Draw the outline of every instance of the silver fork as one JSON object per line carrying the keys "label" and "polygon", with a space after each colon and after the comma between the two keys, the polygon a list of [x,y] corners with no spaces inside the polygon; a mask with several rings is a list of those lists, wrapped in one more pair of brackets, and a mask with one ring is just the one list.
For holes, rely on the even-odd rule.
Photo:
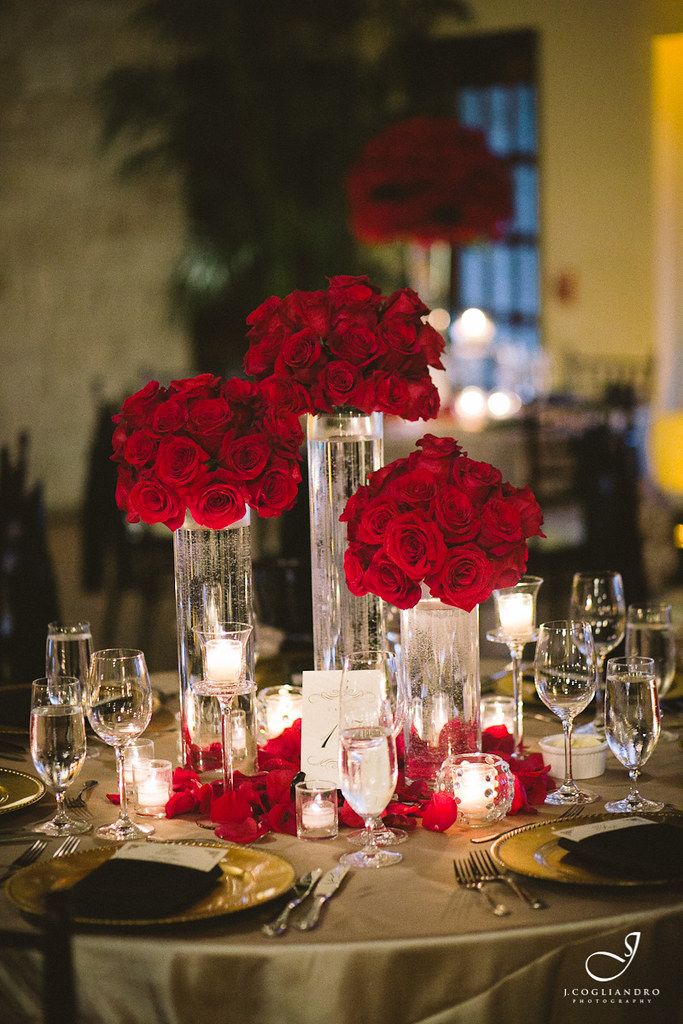
{"label": "silver fork", "polygon": [[90,813],[83,796],[98,784],[96,780],[87,780],[84,784],[76,796],[66,797],[65,800],[66,807],[72,810],[77,809],[84,809],[89,815]]}
{"label": "silver fork", "polygon": [[534,909],[547,909],[547,905],[544,901],[530,893],[519,884],[516,879],[500,869],[493,860],[489,852],[483,850],[470,854],[470,860],[473,864],[475,872],[482,881],[500,881],[509,886],[516,896]]}
{"label": "silver fork", "polygon": [[70,836],[63,840],[63,841],[55,850],[52,855],[52,859],[64,857],[76,852],[80,843],[80,838],[76,836]]}
{"label": "silver fork", "polygon": [[473,890],[479,892],[486,902],[494,915],[498,917],[505,916],[510,913],[509,909],[503,904],[496,901],[484,887],[487,884],[475,878],[470,866],[465,859],[458,860],[454,859],[453,863],[457,884],[468,890]]}
{"label": "silver fork", "polygon": [[43,853],[47,846],[47,841],[43,839],[37,839],[31,846],[26,849],[13,861],[9,864],[0,878],[0,882],[4,882],[9,877],[18,869],[30,865]]}
{"label": "silver fork", "polygon": [[[497,833],[484,836],[475,836],[469,839],[472,844],[484,844],[500,838],[509,833],[516,830],[520,826],[515,826]],[[554,821],[571,819],[578,817],[584,813],[585,805],[572,805],[566,808],[561,814],[557,815],[553,818]]]}

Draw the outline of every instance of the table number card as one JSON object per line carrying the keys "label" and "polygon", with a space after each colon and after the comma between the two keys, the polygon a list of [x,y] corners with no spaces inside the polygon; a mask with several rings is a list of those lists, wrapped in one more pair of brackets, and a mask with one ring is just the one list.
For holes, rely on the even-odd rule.
{"label": "table number card", "polygon": [[[303,671],[302,748],[301,766],[308,778],[339,784],[338,770],[339,750],[339,705],[342,670],[324,671]],[[354,670],[346,677],[358,682],[358,700],[373,696],[369,687],[363,687],[363,679],[375,677],[377,673],[372,670]]]}

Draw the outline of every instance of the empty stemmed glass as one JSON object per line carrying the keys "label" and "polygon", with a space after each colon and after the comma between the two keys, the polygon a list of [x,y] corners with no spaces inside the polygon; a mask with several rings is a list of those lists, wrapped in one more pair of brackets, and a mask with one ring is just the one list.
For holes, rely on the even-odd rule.
{"label": "empty stemmed glass", "polygon": [[62,676],[51,679],[43,678],[35,680],[32,685],[30,729],[30,749],[35,768],[49,790],[56,795],[57,811],[54,817],[43,824],[33,827],[31,831],[55,837],[78,835],[91,831],[92,824],[68,817],[64,803],[65,792],[81,770],[86,754],[83,690],[81,682],[73,676]]}
{"label": "empty stemmed glass", "polygon": [[253,629],[249,624],[237,622],[221,622],[200,630],[195,631],[201,647],[204,678],[196,680],[193,685],[194,691],[200,696],[217,698],[220,706],[222,737],[222,756],[224,787],[226,792],[233,789],[233,762],[231,708],[235,696],[248,692],[252,682],[247,679],[247,646]]}
{"label": "empty stemmed glass", "polygon": [[118,819],[112,824],[97,829],[97,836],[119,842],[144,838],[155,830],[151,826],[134,824],[128,816],[124,764],[124,750],[126,745],[142,733],[150,722],[152,711],[152,694],[149,674],[143,651],[128,649],[110,649],[94,652],[90,669],[87,701],[89,722],[96,733],[107,744],[115,748],[120,806]]}
{"label": "empty stemmed glass", "polygon": [[590,625],[584,621],[557,620],[542,624],[539,628],[534,665],[536,689],[541,700],[561,720],[564,734],[565,762],[565,776],[562,785],[546,797],[545,803],[552,805],[583,804],[592,802],[597,796],[579,788],[572,776],[571,744],[573,720],[594,698],[596,687],[596,654]]}
{"label": "empty stemmed glass", "polygon": [[[45,672],[47,678],[61,677],[75,677],[81,681],[84,698],[87,694],[88,678],[92,656],[92,637],[90,625],[87,621],[68,623],[55,621],[48,624],[46,643]],[[89,747],[85,756],[92,759],[99,758],[100,753],[98,749]]]}
{"label": "empty stemmed glass", "polygon": [[592,722],[577,728],[577,732],[603,735],[604,731],[604,666],[607,655],[618,646],[624,637],[626,621],[626,610],[622,577],[619,573],[611,570],[598,573],[577,573],[573,576],[570,610],[570,618],[587,622],[591,625],[597,659],[598,679],[596,694],[596,712]]}
{"label": "empty stemmed glass", "polygon": [[[400,648],[397,644],[394,648],[374,648],[355,651],[345,657],[340,688],[340,729],[378,725],[389,728],[395,740],[402,731],[406,717],[408,700],[407,687],[400,654]],[[407,831],[388,827],[377,817],[372,824],[374,842],[381,846],[390,846],[407,841]],[[353,831],[346,839],[352,844],[363,845],[367,842],[366,829]]]}
{"label": "empty stemmed glass", "polygon": [[664,804],[643,798],[636,788],[640,770],[652,753],[659,737],[661,717],[656,684],[655,663],[652,658],[629,656],[623,658],[610,659],[607,664],[605,700],[605,716],[606,738],[611,751],[628,770],[631,786],[628,795],[623,799],[607,803],[604,808],[611,813],[655,812],[663,810]]}

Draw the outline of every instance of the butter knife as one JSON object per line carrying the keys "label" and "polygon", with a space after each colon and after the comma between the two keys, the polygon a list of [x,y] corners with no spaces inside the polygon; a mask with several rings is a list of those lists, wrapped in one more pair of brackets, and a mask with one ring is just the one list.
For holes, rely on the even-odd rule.
{"label": "butter knife", "polygon": [[318,883],[314,891],[312,905],[304,917],[293,922],[299,930],[306,931],[313,929],[317,924],[323,907],[338,889],[341,883],[349,869],[348,865],[340,864],[326,873]]}

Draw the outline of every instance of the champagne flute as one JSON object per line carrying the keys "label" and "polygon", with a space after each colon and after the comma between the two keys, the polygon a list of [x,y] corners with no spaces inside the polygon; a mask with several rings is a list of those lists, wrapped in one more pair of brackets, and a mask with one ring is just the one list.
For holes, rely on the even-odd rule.
{"label": "champagne flute", "polygon": [[604,808],[611,813],[657,812],[663,809],[663,803],[645,799],[638,793],[637,782],[640,771],[654,750],[660,734],[661,715],[657,693],[655,660],[647,657],[628,656],[609,660],[607,666],[605,701],[606,738],[611,751],[628,771],[631,784],[630,791],[624,799],[608,802]]}
{"label": "champagne flute", "polygon": [[581,733],[604,734],[604,667],[607,654],[618,646],[624,637],[626,621],[626,610],[622,577],[618,572],[610,570],[598,573],[576,573],[573,578],[571,596],[570,615],[572,619],[588,622],[591,626],[597,659],[598,679],[596,694],[596,712],[593,721],[576,730]]}
{"label": "champagne flute", "polygon": [[[64,676],[75,677],[81,681],[84,700],[87,694],[88,677],[92,656],[92,637],[90,624],[85,621],[70,623],[55,621],[49,623],[46,641],[45,674],[49,678]],[[86,757],[92,759],[99,758],[101,752],[97,749],[91,747],[87,749]]]}
{"label": "champagne flute", "polygon": [[48,789],[55,794],[58,810],[52,819],[30,830],[52,837],[79,835],[91,831],[92,824],[68,817],[64,804],[65,792],[81,770],[86,754],[86,742],[82,684],[76,677],[61,676],[53,679],[39,678],[32,683],[30,728],[30,749],[35,768]]}
{"label": "champagne flute", "polygon": [[542,624],[539,628],[534,665],[536,690],[541,700],[561,720],[564,734],[565,762],[565,776],[562,785],[546,797],[545,804],[562,806],[589,803],[596,799],[596,795],[580,789],[572,778],[572,763],[571,744],[573,720],[594,698],[596,687],[596,656],[591,627],[586,621],[557,620]]}
{"label": "champagne flute", "polygon": [[118,819],[112,824],[100,827],[96,833],[100,837],[118,842],[143,839],[154,831],[153,826],[140,826],[131,821],[128,814],[124,762],[125,746],[144,732],[151,719],[152,709],[152,695],[150,679],[143,651],[117,648],[94,652],[90,668],[88,692],[88,719],[95,732],[107,744],[115,748],[120,806]]}
{"label": "champagne flute", "polygon": [[[355,727],[379,725],[388,729],[395,739],[403,729],[408,707],[407,685],[400,652],[400,644],[392,648],[372,648],[355,651],[345,657],[340,688],[340,729]],[[373,824],[374,841],[379,846],[389,846],[405,842],[408,834],[405,830],[387,827],[379,817]],[[354,830],[346,839],[354,845],[363,845],[367,842],[366,829]]]}
{"label": "champagne flute", "polygon": [[235,696],[249,691],[252,682],[247,679],[247,646],[253,629],[249,624],[238,622],[217,622],[205,629],[195,631],[202,651],[203,677],[193,683],[194,692],[201,696],[217,698],[220,706],[222,737],[222,762],[225,793],[233,789],[233,760],[231,708]]}
{"label": "champagne flute", "polygon": [[362,850],[346,854],[339,858],[341,862],[357,868],[381,868],[396,865],[402,858],[400,853],[382,848],[375,842],[373,826],[375,821],[389,802],[397,781],[397,762],[395,737],[389,728],[377,725],[346,728],[342,729],[340,740],[340,776],[342,793],[354,811],[364,818],[366,842]]}

